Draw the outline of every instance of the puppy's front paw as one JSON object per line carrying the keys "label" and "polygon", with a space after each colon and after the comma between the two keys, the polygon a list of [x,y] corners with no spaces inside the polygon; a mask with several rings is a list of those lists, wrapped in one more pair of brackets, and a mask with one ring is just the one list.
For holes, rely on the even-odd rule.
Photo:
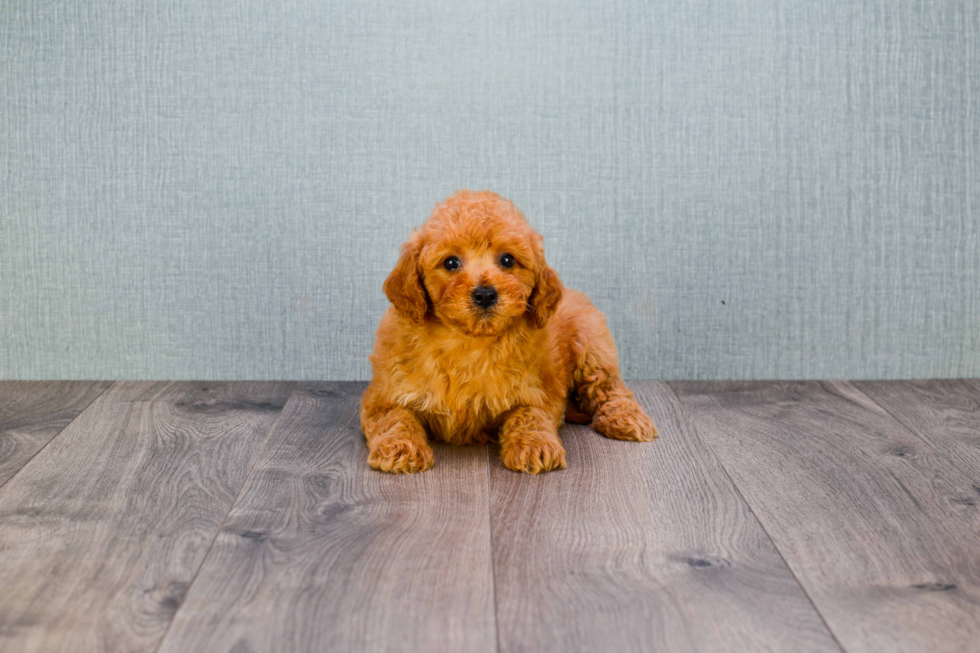
{"label": "puppy's front paw", "polygon": [[634,399],[618,398],[607,402],[599,407],[592,422],[592,427],[599,432],[613,439],[637,441],[651,441],[658,437],[658,432],[652,420],[643,410]]}
{"label": "puppy's front paw", "polygon": [[434,456],[431,448],[428,444],[420,443],[408,438],[396,436],[392,436],[373,443],[370,449],[368,460],[370,466],[381,471],[393,473],[413,473],[423,471],[431,467],[434,463]]}
{"label": "puppy's front paw", "polygon": [[501,456],[504,466],[514,471],[523,472],[531,474],[566,468],[566,453],[557,436],[539,436],[534,433],[516,440],[506,442],[501,444]]}

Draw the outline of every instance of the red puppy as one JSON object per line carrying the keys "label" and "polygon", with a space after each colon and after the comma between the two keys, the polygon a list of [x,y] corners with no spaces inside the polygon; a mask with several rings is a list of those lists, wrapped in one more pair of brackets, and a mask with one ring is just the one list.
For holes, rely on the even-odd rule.
{"label": "red puppy", "polygon": [[391,305],[381,320],[371,360],[374,376],[361,401],[361,422],[369,451],[368,464],[382,471],[404,473],[423,471],[434,464],[428,436],[454,444],[481,444],[497,436],[504,465],[512,470],[534,473],[566,467],[565,452],[557,433],[564,420],[587,423],[602,434],[621,440],[649,441],[658,436],[654,425],[620,378],[616,346],[602,315],[583,293],[564,289],[556,272],[546,264],[541,239],[511,202],[494,193],[461,191],[436,207],[430,219],[404,243],[400,259],[383,286]]}

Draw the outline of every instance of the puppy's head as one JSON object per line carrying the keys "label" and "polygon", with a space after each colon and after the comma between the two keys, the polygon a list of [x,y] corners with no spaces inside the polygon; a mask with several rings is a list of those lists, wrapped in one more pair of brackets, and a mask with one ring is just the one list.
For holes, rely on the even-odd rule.
{"label": "puppy's head", "polygon": [[558,275],[546,264],[540,235],[535,232],[512,203],[494,193],[461,191],[437,206],[428,221],[403,245],[401,257],[385,283],[384,290],[397,311],[417,324],[423,324],[428,315],[470,336],[491,336],[500,334],[521,320],[528,319],[538,328],[543,327],[556,308],[562,296],[563,288]]}

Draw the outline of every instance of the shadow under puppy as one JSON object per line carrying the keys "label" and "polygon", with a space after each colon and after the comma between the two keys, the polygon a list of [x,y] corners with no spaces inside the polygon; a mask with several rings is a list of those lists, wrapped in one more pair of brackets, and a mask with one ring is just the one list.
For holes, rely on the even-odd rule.
{"label": "shadow under puppy", "polygon": [[564,289],[556,272],[546,264],[541,239],[511,202],[491,192],[461,191],[437,206],[429,220],[404,243],[400,258],[383,286],[391,305],[381,320],[371,361],[374,375],[362,399],[360,417],[372,467],[386,472],[411,473],[431,468],[434,460],[428,436],[453,444],[481,444],[498,437],[504,466],[512,470],[534,473],[566,467],[565,452],[557,432],[563,421],[587,423],[606,437],[647,442],[658,436],[654,425],[620,378],[616,345],[602,315],[583,293]]}

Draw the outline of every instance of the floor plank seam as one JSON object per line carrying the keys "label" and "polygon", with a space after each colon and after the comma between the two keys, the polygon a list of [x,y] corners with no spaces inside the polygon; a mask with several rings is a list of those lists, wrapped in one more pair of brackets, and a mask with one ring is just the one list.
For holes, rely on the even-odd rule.
{"label": "floor plank seam", "polygon": [[228,519],[238,502],[245,487],[264,451],[282,416],[297,390],[298,384],[294,383],[294,386],[271,426],[244,479],[219,526],[216,530],[206,552],[187,587],[183,600],[171,617],[156,647],[153,649],[154,653],[158,653],[162,647],[172,627],[192,590],[193,586],[205,565],[210,555],[214,545]]}
{"label": "floor plank seam", "polygon": [[497,592],[495,550],[493,530],[493,518],[491,488],[490,447],[484,444],[485,453],[487,478],[487,500],[490,548],[489,546],[491,573],[491,578],[494,612],[494,625],[495,645],[494,650],[501,653],[500,644],[499,622]]}
{"label": "floor plank seam", "polygon": [[117,381],[111,381],[108,385],[87,403],[69,422],[52,437],[26,461],[8,478],[0,484],[0,492],[12,480],[18,476],[36,457],[64,433],[74,422],[80,418],[82,414],[110,389],[116,385]]}
{"label": "floor plank seam", "polygon": [[679,395],[675,390],[671,382],[665,384],[674,396],[680,408],[693,428],[701,434],[701,438],[710,453],[714,457],[735,491],[747,507],[790,573],[827,630],[834,642],[842,653],[847,653],[847,649],[842,644],[822,613],[801,581],[799,576],[789,563],[784,554],[770,534],[764,523],[751,504],[744,495],[736,482],[712,447],[710,442]]}
{"label": "floor plank seam", "polygon": [[973,477],[977,472],[976,470],[961,467],[958,460],[949,456],[932,444],[928,438],[915,427],[897,416],[885,406],[855,384],[852,381],[849,385],[876,406],[880,408],[892,419],[916,439],[930,449],[938,456],[950,463],[953,467],[969,477]]}

